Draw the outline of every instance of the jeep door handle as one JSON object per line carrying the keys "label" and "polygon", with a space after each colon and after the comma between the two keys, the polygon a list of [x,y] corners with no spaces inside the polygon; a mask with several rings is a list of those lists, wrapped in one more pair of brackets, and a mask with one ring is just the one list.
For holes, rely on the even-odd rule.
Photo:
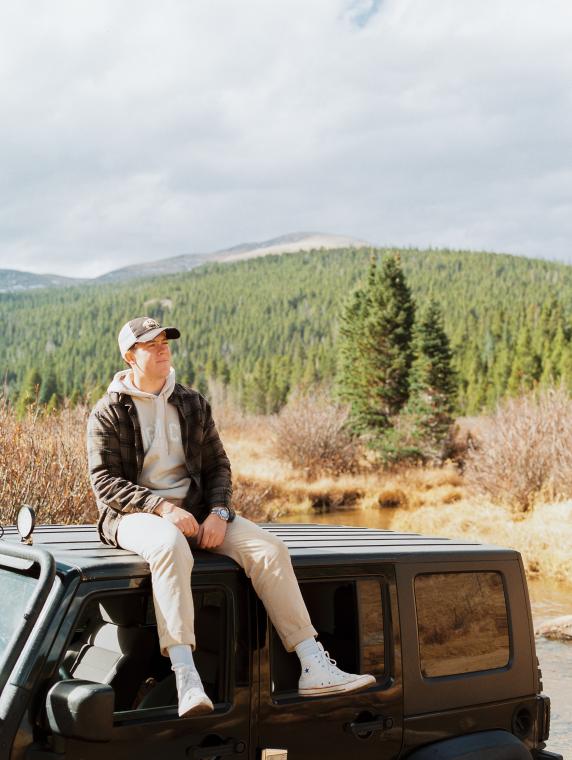
{"label": "jeep door handle", "polygon": [[351,733],[358,738],[365,738],[375,732],[388,730],[393,727],[393,719],[389,717],[380,716],[370,721],[356,721],[348,723],[344,726],[345,730]]}
{"label": "jeep door handle", "polygon": [[236,754],[240,754],[244,752],[246,748],[246,742],[230,740],[229,741],[215,745],[199,747],[192,747],[187,750],[187,757],[191,760],[206,760],[206,758],[222,757]]}

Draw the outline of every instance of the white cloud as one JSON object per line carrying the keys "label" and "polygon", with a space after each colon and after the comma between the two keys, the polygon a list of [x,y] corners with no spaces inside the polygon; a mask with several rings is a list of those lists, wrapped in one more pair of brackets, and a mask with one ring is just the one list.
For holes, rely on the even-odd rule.
{"label": "white cloud", "polygon": [[0,19],[0,267],[90,276],[127,264],[265,238],[300,229],[347,233],[381,244],[445,245],[504,251],[572,261],[571,238],[572,49],[569,44],[572,8],[568,2],[525,0],[383,0],[274,0],[186,2],[86,0],[26,1],[2,5]]}

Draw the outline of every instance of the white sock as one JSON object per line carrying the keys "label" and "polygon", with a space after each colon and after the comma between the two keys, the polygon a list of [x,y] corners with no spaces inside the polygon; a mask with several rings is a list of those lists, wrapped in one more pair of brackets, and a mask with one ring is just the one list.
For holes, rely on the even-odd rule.
{"label": "white sock", "polygon": [[172,668],[175,668],[183,666],[188,666],[195,670],[196,670],[192,654],[192,649],[190,645],[175,645],[167,648],[172,664]]}
{"label": "white sock", "polygon": [[307,658],[313,655],[318,655],[321,651],[315,638],[312,637],[304,640],[295,646],[295,650],[299,658],[301,663]]}

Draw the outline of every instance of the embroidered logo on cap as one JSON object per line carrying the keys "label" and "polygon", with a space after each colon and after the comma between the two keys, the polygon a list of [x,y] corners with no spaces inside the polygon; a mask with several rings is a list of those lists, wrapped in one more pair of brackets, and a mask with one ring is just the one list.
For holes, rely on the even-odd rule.
{"label": "embroidered logo on cap", "polygon": [[145,329],[159,328],[160,326],[156,320],[150,318],[146,320],[142,323],[142,327]]}

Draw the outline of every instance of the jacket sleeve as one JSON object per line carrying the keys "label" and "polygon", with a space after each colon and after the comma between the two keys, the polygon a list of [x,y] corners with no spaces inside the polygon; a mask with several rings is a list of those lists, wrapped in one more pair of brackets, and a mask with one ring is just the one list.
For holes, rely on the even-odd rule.
{"label": "jacket sleeve", "polygon": [[211,407],[207,400],[202,447],[202,480],[205,506],[209,508],[216,506],[231,506],[232,489],[231,470],[230,462],[225,451],[213,419]]}
{"label": "jacket sleeve", "polygon": [[153,512],[163,498],[155,495],[147,488],[132,482],[124,477],[124,473],[118,432],[113,420],[106,414],[93,410],[88,420],[87,431],[87,451],[90,482],[97,501],[119,512],[125,513],[140,512]]}

